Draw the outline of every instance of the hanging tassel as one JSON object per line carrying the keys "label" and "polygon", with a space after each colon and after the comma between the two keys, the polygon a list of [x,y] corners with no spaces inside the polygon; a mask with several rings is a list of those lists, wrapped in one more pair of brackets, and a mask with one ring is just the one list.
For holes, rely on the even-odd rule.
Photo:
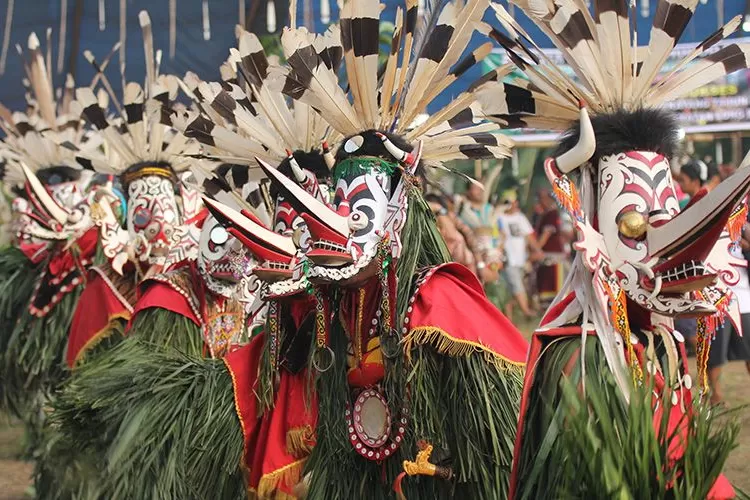
{"label": "hanging tassel", "polygon": [[67,25],[67,0],[61,0],[61,12],[60,23],[59,44],[59,48],[57,66],[57,72],[62,74],[65,58],[65,48]]}
{"label": "hanging tassel", "polygon": [[277,300],[273,300],[268,302],[267,322],[269,339],[269,363],[274,372],[276,371],[278,363],[278,359],[280,336],[280,308]]}
{"label": "hanging tassel", "polygon": [[209,9],[208,0],[203,0],[202,5],[202,14],[203,36],[204,40],[207,41],[211,39],[211,34],[209,13]]}
{"label": "hanging tassel", "polygon": [[169,0],[169,19],[170,25],[169,30],[169,50],[170,60],[173,60],[175,56],[176,46],[176,35],[177,5],[176,0]]}
{"label": "hanging tassel", "polygon": [[709,332],[708,321],[704,316],[697,319],[696,340],[696,360],[698,380],[701,386],[701,393],[705,392],[708,388],[707,366],[711,343],[712,336]]}
{"label": "hanging tassel", "polygon": [[2,50],[0,53],[0,75],[4,74],[8,51],[10,43],[10,38],[13,14],[14,10],[14,0],[9,0],[7,6],[3,39]]}
{"label": "hanging tassel", "polygon": [[748,209],[747,202],[743,201],[736,207],[730,216],[726,226],[726,228],[729,233],[731,241],[735,246],[739,245],[742,237],[742,230],[747,220]]}
{"label": "hanging tassel", "polygon": [[266,15],[266,27],[268,33],[274,33],[277,27],[276,20],[276,13],[275,4],[274,0],[268,0],[267,4]]}
{"label": "hanging tassel", "polygon": [[575,220],[582,221],[584,217],[580,196],[576,187],[569,177],[558,169],[554,158],[547,158],[544,163],[545,174],[552,185],[553,191],[553,195],[557,201],[569,214]]}
{"label": "hanging tassel", "polygon": [[238,7],[239,5],[238,14],[239,20],[238,24],[244,29],[245,29],[246,23],[246,10],[245,0],[239,0]]}
{"label": "hanging tassel", "polygon": [[313,353],[312,360],[312,365],[318,373],[323,373],[332,367],[334,363],[334,354],[329,345],[330,339],[330,302],[326,296],[321,291],[320,287],[316,287],[313,291],[315,298],[315,343],[316,347]]}
{"label": "hanging tassel", "polygon": [[617,291],[613,290],[612,285],[605,280],[603,284],[611,305],[611,319],[616,331],[618,332],[625,343],[628,363],[629,363],[634,384],[642,381],[643,377],[642,369],[635,353],[631,337],[631,331],[627,314],[627,302],[626,295],[623,289],[616,285]]}
{"label": "hanging tassel", "polygon": [[106,17],[105,4],[105,0],[98,0],[98,15],[99,27],[99,31],[104,31],[106,28]]}
{"label": "hanging tassel", "polygon": [[331,12],[329,0],[320,0],[320,19],[322,23],[326,25],[330,23],[331,17]]}

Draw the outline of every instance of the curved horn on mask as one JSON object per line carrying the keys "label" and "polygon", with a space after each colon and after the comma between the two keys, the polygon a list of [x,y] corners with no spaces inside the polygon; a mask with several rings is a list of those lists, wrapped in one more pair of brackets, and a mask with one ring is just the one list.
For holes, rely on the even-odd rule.
{"label": "curved horn on mask", "polygon": [[301,183],[306,180],[306,176],[304,172],[297,162],[293,155],[292,151],[287,149],[286,152],[290,165],[292,171],[296,180]]}
{"label": "curved horn on mask", "polygon": [[404,151],[398,147],[384,134],[380,132],[374,132],[381,140],[384,146],[390,154],[406,167],[411,168],[418,160],[419,154],[412,152],[408,152]]}
{"label": "curved horn on mask", "polygon": [[325,162],[329,169],[329,170],[333,170],[335,166],[335,159],[329,148],[327,141],[323,141],[322,143],[323,157]]}
{"label": "curved horn on mask", "polygon": [[585,105],[581,102],[580,113],[580,130],[578,143],[572,148],[555,159],[556,167],[563,173],[568,173],[577,168],[592,157],[596,148],[596,140],[594,130]]}
{"label": "curved horn on mask", "polygon": [[68,219],[68,212],[64,209],[52,198],[36,175],[28,169],[25,165],[21,165],[22,169],[32,191],[44,208],[59,224],[64,225]]}
{"label": "curved horn on mask", "polygon": [[297,205],[297,210],[301,214],[306,212],[333,230],[340,234],[348,237],[350,233],[348,219],[340,215],[330,208],[327,205],[310,194],[296,183],[282,174],[259,158],[256,157],[256,160],[269,179],[279,187],[284,192],[285,196],[293,205]]}

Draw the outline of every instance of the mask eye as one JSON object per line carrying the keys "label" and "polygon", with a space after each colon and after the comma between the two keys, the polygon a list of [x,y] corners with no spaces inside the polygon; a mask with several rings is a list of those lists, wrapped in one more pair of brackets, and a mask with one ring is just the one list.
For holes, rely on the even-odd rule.
{"label": "mask eye", "polygon": [[622,215],[618,223],[618,230],[625,237],[633,239],[641,239],[645,235],[648,225],[646,218],[640,213],[636,211],[629,211]]}
{"label": "mask eye", "polygon": [[347,153],[353,153],[360,149],[364,142],[364,138],[360,135],[352,137],[348,139],[344,145],[344,151]]}
{"label": "mask eye", "polygon": [[354,211],[349,215],[348,222],[349,228],[353,231],[357,231],[365,228],[369,222],[369,219],[367,215],[360,211]]}
{"label": "mask eye", "polygon": [[229,235],[225,228],[221,226],[215,226],[211,231],[210,236],[211,242],[217,245],[222,245],[226,243],[229,239]]}
{"label": "mask eye", "polygon": [[151,219],[151,214],[149,210],[141,208],[135,211],[133,218],[133,223],[136,229],[142,229],[146,227],[150,223]]}

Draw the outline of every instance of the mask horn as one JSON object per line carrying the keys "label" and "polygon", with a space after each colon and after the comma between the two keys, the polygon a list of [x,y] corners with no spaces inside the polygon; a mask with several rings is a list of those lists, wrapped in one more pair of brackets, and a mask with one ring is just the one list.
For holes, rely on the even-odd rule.
{"label": "mask horn", "polygon": [[292,151],[286,149],[287,158],[290,162],[290,166],[296,180],[301,183],[306,180],[306,176],[304,172],[299,165],[293,155]]}
{"label": "mask horn", "polygon": [[322,141],[322,147],[324,160],[330,171],[334,169],[335,163],[335,159],[329,148],[327,141]]}
{"label": "mask horn", "polygon": [[580,130],[578,143],[572,148],[555,159],[556,167],[563,173],[569,173],[590,159],[594,154],[596,147],[596,140],[594,130],[585,105],[581,102],[580,113]]}
{"label": "mask horn", "polygon": [[404,151],[398,147],[384,134],[380,132],[375,132],[382,142],[387,151],[406,167],[410,169],[415,165],[419,158],[418,152],[411,152],[411,153]]}
{"label": "mask horn", "polygon": [[28,169],[25,165],[21,165],[22,169],[32,191],[44,208],[59,224],[64,225],[68,219],[68,212],[61,207],[49,194],[36,175]]}

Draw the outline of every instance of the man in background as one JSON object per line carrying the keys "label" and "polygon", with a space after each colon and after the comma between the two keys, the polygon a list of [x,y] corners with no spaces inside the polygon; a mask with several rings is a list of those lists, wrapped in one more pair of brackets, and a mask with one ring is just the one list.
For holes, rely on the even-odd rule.
{"label": "man in background", "polygon": [[540,305],[546,308],[557,295],[563,284],[567,257],[565,252],[560,213],[557,204],[549,190],[544,189],[539,191],[538,197],[542,212],[537,221],[535,230],[538,240],[538,246],[544,254],[544,258],[540,263],[537,271],[536,282]]}
{"label": "man in background", "polygon": [[477,241],[477,251],[484,256],[483,261],[478,261],[477,266],[480,276],[483,269],[487,267],[496,274],[502,267],[503,242],[498,228],[493,206],[485,200],[485,194],[482,188],[475,184],[469,184],[465,195],[465,199],[458,210],[458,215],[461,221],[467,225],[473,231]]}
{"label": "man in background", "polygon": [[683,164],[677,177],[678,183],[683,193],[687,196],[680,201],[680,208],[683,209],[689,204],[690,200],[695,197],[704,186],[709,179],[709,169],[706,163],[700,160],[694,159]]}
{"label": "man in background", "polygon": [[486,255],[478,246],[477,240],[471,229],[456,216],[452,202],[449,197],[431,192],[424,197],[435,216],[438,229],[445,241],[452,259],[457,262],[463,264],[479,277],[482,283],[496,281],[498,277],[497,273],[486,266],[485,261]]}
{"label": "man in background", "polygon": [[528,318],[533,317],[534,313],[530,308],[526,288],[524,283],[527,266],[529,262],[529,248],[532,253],[533,260],[540,260],[543,256],[537,245],[534,230],[528,219],[520,210],[517,194],[513,191],[505,191],[503,198],[506,209],[498,218],[498,226],[505,235],[505,254],[506,258],[503,270],[503,276],[506,280],[512,296],[506,303],[504,312],[508,318],[512,318],[513,307],[517,304],[522,313]]}

